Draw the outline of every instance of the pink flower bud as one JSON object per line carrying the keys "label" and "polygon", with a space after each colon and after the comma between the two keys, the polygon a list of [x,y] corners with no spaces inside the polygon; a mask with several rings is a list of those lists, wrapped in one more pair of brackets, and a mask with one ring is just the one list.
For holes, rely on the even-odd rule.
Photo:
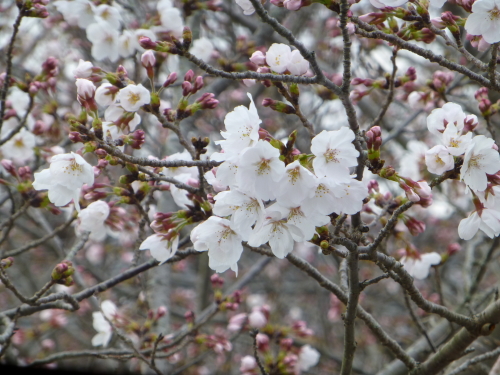
{"label": "pink flower bud", "polygon": [[461,250],[461,245],[457,243],[453,243],[449,245],[448,244],[447,251],[448,255],[452,255],[456,253]]}
{"label": "pink flower bud", "polygon": [[156,59],[153,51],[152,50],[148,50],[142,54],[141,58],[141,62],[144,68],[152,68],[154,67],[156,63]]}
{"label": "pink flower bud", "polygon": [[259,51],[255,51],[250,58],[250,61],[256,64],[257,65],[262,65],[266,64],[265,55],[263,52]]}
{"label": "pink flower bud", "polygon": [[194,78],[194,73],[191,69],[187,71],[184,77],[184,81],[188,81],[188,82],[192,83]]}
{"label": "pink flower bud", "polygon": [[143,36],[139,38],[139,44],[140,44],[142,48],[149,50],[155,50],[157,46],[157,43],[152,41],[149,37],[148,37]]}
{"label": "pink flower bud", "polygon": [[172,84],[176,81],[178,76],[176,72],[173,72],[169,74],[166,81],[164,82],[163,87],[167,87]]}
{"label": "pink flower bud", "polygon": [[7,159],[3,159],[0,163],[8,173],[12,175],[13,177],[17,177],[17,172],[14,166],[12,161]]}
{"label": "pink flower bud", "polygon": [[[256,360],[253,356],[247,355],[241,359],[240,372],[244,373],[246,372],[250,372],[256,369],[257,369],[257,364]],[[275,1],[277,0],[271,0],[272,1],[270,2]]]}
{"label": "pink flower bud", "polygon": [[78,96],[84,100],[91,99],[94,97],[95,92],[96,88],[94,84],[90,80],[84,79],[79,79],[81,78],[77,79],[76,80],[77,92]]}
{"label": "pink flower bud", "polygon": [[192,84],[188,81],[184,81],[182,84],[182,94],[184,97],[188,96],[191,92],[193,88]]}
{"label": "pink flower bud", "polygon": [[270,2],[274,5],[278,7],[284,7],[284,0],[271,0]]}
{"label": "pink flower bud", "polygon": [[161,307],[158,307],[157,312],[157,317],[160,318],[166,315],[168,311],[167,307],[163,306],[159,306]]}
{"label": "pink flower bud", "polygon": [[256,343],[259,351],[267,351],[269,348],[269,338],[267,335],[260,333],[256,335]]}
{"label": "pink flower bud", "polygon": [[203,77],[201,76],[197,76],[194,83],[193,90],[193,94],[200,90],[204,85],[203,81]]}

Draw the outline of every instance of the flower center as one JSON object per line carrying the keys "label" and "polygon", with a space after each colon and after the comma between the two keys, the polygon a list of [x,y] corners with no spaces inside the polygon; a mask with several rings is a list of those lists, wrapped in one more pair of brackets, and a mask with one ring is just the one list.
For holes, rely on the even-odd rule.
{"label": "flower center", "polygon": [[235,233],[230,227],[224,226],[224,229],[218,232],[219,234],[219,238],[218,242],[219,246],[224,241],[226,241],[230,239],[230,237],[234,235]]}
{"label": "flower center", "polygon": [[289,178],[289,182],[294,185],[296,183],[300,176],[300,167],[296,167],[288,171]]}
{"label": "flower center", "polygon": [[476,168],[480,169],[480,160],[482,159],[481,156],[477,155],[475,155],[471,157],[468,164],[469,168]]}
{"label": "flower center", "polygon": [[132,104],[135,105],[140,99],[140,95],[136,93],[130,92],[128,97],[128,101]]}
{"label": "flower center", "polygon": [[258,175],[268,174],[270,170],[270,165],[269,167],[270,160],[268,159],[262,159],[258,167]]}
{"label": "flower center", "polygon": [[450,146],[451,147],[458,148],[460,146],[461,142],[461,141],[454,139],[456,138],[451,138],[449,142]]}
{"label": "flower center", "polygon": [[24,147],[24,143],[22,137],[18,137],[20,138],[16,138],[14,142],[14,146],[17,147],[21,148]]}
{"label": "flower center", "polygon": [[68,165],[64,167],[65,173],[67,173],[72,174],[70,173],[75,172],[77,173],[72,173],[75,175],[79,173],[83,173],[83,165],[78,164],[76,161],[76,160],[73,159]]}
{"label": "flower center", "polygon": [[439,155],[436,155],[435,158],[435,163],[441,166],[443,166],[445,164],[443,160],[441,159]]}
{"label": "flower center", "polygon": [[338,152],[337,150],[333,149],[328,149],[324,154],[325,158],[327,162],[338,162],[337,156]]}
{"label": "flower center", "polygon": [[275,64],[279,66],[280,64],[280,56],[276,56],[275,60]]}
{"label": "flower center", "polygon": [[491,21],[496,20],[500,18],[500,11],[495,5],[495,8],[489,11],[488,11],[490,19]]}

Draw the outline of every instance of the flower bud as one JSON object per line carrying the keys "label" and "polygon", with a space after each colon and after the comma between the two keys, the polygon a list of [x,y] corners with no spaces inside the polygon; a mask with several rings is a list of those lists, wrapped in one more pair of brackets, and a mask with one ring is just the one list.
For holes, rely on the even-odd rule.
{"label": "flower bud", "polygon": [[184,77],[184,81],[188,81],[188,82],[192,83],[194,78],[194,73],[191,69],[187,71]]}
{"label": "flower bud", "polygon": [[0,261],[0,267],[4,269],[6,269],[10,267],[14,264],[14,258],[12,257],[8,257],[3,259]]}
{"label": "flower bud", "polygon": [[3,159],[0,163],[8,173],[12,175],[13,177],[17,177],[18,176],[16,170],[12,161],[7,159]]}
{"label": "flower bud", "polygon": [[255,51],[250,58],[250,61],[256,64],[257,65],[262,65],[266,64],[266,60],[265,55],[263,52],[259,51]]}
{"label": "flower bud", "polygon": [[173,72],[169,74],[166,81],[163,83],[163,87],[165,87],[165,88],[172,84],[176,81],[178,76],[176,72]]}
{"label": "flower bud", "polygon": [[192,91],[193,94],[200,90],[204,86],[203,77],[201,76],[197,76],[199,77],[196,77]]}
{"label": "flower bud", "polygon": [[278,112],[289,114],[294,114],[296,113],[295,109],[291,106],[283,102],[274,100],[269,98],[265,98],[264,100],[263,98],[262,105],[265,107],[269,107],[274,110]]}
{"label": "flower bud", "polygon": [[186,26],[185,28],[184,26],[182,37],[183,37],[183,41],[182,46],[185,50],[188,50],[191,45],[192,41],[192,33],[190,28]]}
{"label": "flower bud", "polygon": [[141,62],[144,68],[151,68],[155,66],[156,62],[156,59],[153,51],[149,50],[145,52],[144,52],[141,57]]}
{"label": "flower bud", "polygon": [[182,95],[185,97],[192,93],[191,92],[193,88],[192,84],[188,81],[184,81],[182,84]]}
{"label": "flower bud", "polygon": [[148,37],[143,36],[139,38],[139,43],[142,48],[149,50],[156,50],[157,46],[157,43],[152,41],[152,40]]}

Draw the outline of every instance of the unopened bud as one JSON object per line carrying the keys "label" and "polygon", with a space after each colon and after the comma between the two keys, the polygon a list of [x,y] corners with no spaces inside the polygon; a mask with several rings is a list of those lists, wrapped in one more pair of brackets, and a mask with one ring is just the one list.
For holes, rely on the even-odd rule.
{"label": "unopened bud", "polygon": [[190,28],[186,26],[185,28],[184,26],[182,37],[183,37],[183,41],[182,46],[185,50],[188,50],[191,45],[192,41],[192,33]]}
{"label": "unopened bud", "polygon": [[14,264],[14,258],[12,257],[7,257],[9,258],[5,258],[0,261],[0,267],[4,269],[6,269],[10,267]]}
{"label": "unopened bud", "polygon": [[165,87],[165,88],[172,84],[176,81],[178,76],[176,72],[173,72],[169,74],[166,81],[163,83],[163,87]]}

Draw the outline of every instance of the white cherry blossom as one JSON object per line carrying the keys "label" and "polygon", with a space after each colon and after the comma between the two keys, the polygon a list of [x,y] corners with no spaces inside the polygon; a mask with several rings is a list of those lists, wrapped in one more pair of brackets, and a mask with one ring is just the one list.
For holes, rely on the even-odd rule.
{"label": "white cherry blossom", "polygon": [[283,176],[279,183],[279,191],[277,194],[278,201],[283,202],[293,202],[298,204],[304,200],[304,199],[312,197],[317,184],[317,179],[315,175],[301,165],[299,161],[297,160],[286,166],[284,175]]}
{"label": "white cherry blossom", "polygon": [[136,39],[134,32],[127,30],[123,30],[122,34],[119,37],[118,41],[119,49],[119,53],[121,57],[128,57],[135,53],[137,48],[137,44]]}
{"label": "white cherry blossom", "polygon": [[442,259],[439,254],[435,252],[430,252],[432,253],[421,254],[420,259],[412,258],[404,256],[400,261],[403,265],[406,271],[413,277],[420,280],[425,279],[429,274],[431,266],[440,264]]}
{"label": "white cherry blossom", "polygon": [[119,10],[116,8],[105,4],[101,4],[96,7],[94,13],[95,13],[95,17],[98,22],[106,23],[111,27],[118,30],[120,28],[121,20],[121,16]]}
{"label": "white cherry blossom", "polygon": [[111,104],[106,110],[104,114],[106,121],[117,123],[117,124],[123,121],[124,117],[133,116],[131,120],[128,123],[129,131],[133,131],[136,127],[141,121],[141,117],[136,113],[126,112],[121,106],[116,104]]}
{"label": "white cherry blossom", "polygon": [[289,46],[284,44],[273,43],[266,53],[266,61],[269,66],[271,70],[277,73],[284,73],[287,69],[289,64],[290,64],[292,52]]}
{"label": "white cherry blossom", "polygon": [[259,140],[255,146],[247,148],[243,151],[240,157],[236,178],[237,184],[242,191],[255,196],[265,201],[275,199],[277,190],[279,187],[279,182],[284,174],[285,170],[285,165],[279,158],[280,154],[278,150],[272,146],[269,142]]}
{"label": "white cherry blossom", "polygon": [[111,325],[106,320],[101,312],[93,312],[93,327],[98,333],[93,337],[91,342],[93,346],[101,346],[106,347],[111,339],[113,331]]}
{"label": "white cherry blossom", "polygon": [[34,174],[35,180],[32,186],[37,190],[48,190],[48,194],[49,200],[57,206],[65,206],[73,199],[76,210],[80,212],[79,199],[81,188],[84,184],[92,186],[94,182],[94,174],[92,166],[85,161],[80,155],[71,152],[70,154],[62,154],[56,155],[51,158],[51,163],[49,168]]}
{"label": "white cherry blossom", "polygon": [[81,59],[80,58],[78,65],[73,71],[74,77],[77,78],[87,78],[91,76],[92,75],[92,71],[93,65],[90,61],[85,61]]}
{"label": "white cherry blossom", "polygon": [[131,84],[120,90],[117,95],[116,99],[120,101],[120,105],[122,106],[125,111],[131,112],[135,112],[139,110],[144,104],[149,104],[151,100],[150,93],[142,84],[136,85]]}
{"label": "white cherry blossom", "polygon": [[235,0],[236,4],[240,6],[243,10],[243,13],[246,15],[250,15],[254,13],[255,11],[255,9],[249,0]]}
{"label": "white cherry blossom", "polygon": [[292,224],[288,224],[281,213],[277,211],[268,211],[266,215],[266,219],[261,227],[253,231],[247,243],[251,246],[257,247],[268,242],[274,255],[279,258],[282,259],[292,251],[294,242],[293,236],[300,237],[304,235],[297,227]]}
{"label": "white cherry blossom", "polygon": [[466,116],[462,109],[460,105],[455,103],[449,102],[444,104],[442,108],[437,108],[432,111],[427,118],[427,126],[429,131],[437,136],[441,138],[441,134],[445,131],[446,125],[450,123],[455,125],[458,132],[462,131],[464,127],[464,121]]}
{"label": "white cherry blossom", "polygon": [[106,347],[111,339],[113,330],[110,324],[106,319],[112,321],[116,314],[116,307],[114,303],[110,300],[106,300],[101,303],[101,308],[102,312],[93,312],[93,325],[94,329],[98,332],[92,339],[92,346],[101,346]]}
{"label": "white cherry blossom", "polygon": [[407,3],[409,1],[407,0],[370,0],[370,3],[375,7],[380,9],[388,7],[398,7]]}
{"label": "white cherry blossom", "polygon": [[190,53],[197,57],[198,58],[204,61],[209,61],[211,56],[214,51],[214,47],[212,43],[208,38],[204,37],[203,37],[193,41],[192,46],[190,49]]}
{"label": "white cherry blossom", "polygon": [[75,0],[73,1],[56,1],[53,3],[59,12],[63,14],[65,20],[70,24],[77,24],[81,28],[85,28],[91,24],[95,22],[94,12],[95,10],[95,5],[91,1],[85,0]]}
{"label": "white cherry blossom", "polygon": [[458,233],[460,238],[466,240],[471,240],[480,228],[488,237],[493,238],[500,235],[500,212],[494,209],[485,208],[478,211],[472,212],[468,217],[461,220],[458,227]]}
{"label": "white cherry blossom", "polygon": [[291,52],[289,64],[287,66],[288,71],[293,75],[299,76],[305,74],[309,68],[309,62],[305,59],[304,58],[298,50],[295,50]]}
{"label": "white cherry blossom", "polygon": [[151,254],[156,260],[160,262],[160,265],[164,263],[173,256],[174,256],[178,248],[179,236],[177,235],[170,239],[166,235],[158,234],[153,234],[145,239],[140,245],[139,250],[145,250],[149,249]]}
{"label": "white cherry blossom", "polygon": [[467,150],[464,157],[464,161],[460,172],[461,174],[461,180],[472,189],[476,191],[484,191],[487,186],[487,178],[486,174],[494,174],[500,170],[500,157],[498,151],[492,148],[495,143],[493,139],[486,137],[482,135],[478,135],[472,139],[472,143]]}
{"label": "white cherry blossom", "polygon": [[[187,197],[188,191],[179,188],[173,184],[170,184],[170,190],[173,199],[175,203],[179,206],[183,208],[187,208],[187,206],[192,204],[192,201]],[[175,176],[175,179],[185,184],[193,185],[197,184],[197,180],[193,178],[190,173],[184,173]]]}
{"label": "white cherry blossom", "polygon": [[92,43],[92,47],[91,51],[92,55],[96,60],[101,61],[107,58],[112,62],[116,62],[119,57],[119,43],[118,45],[119,34],[117,30],[112,28],[101,22],[94,23],[87,27],[87,37]]}
{"label": "white cherry blossom", "polygon": [[454,156],[458,156],[464,154],[471,142],[472,136],[472,132],[468,132],[468,133],[462,136],[455,125],[450,123],[447,126],[443,133],[442,138],[443,142],[447,149],[450,154]]}
{"label": "white cherry blossom", "polygon": [[[34,156],[34,152],[33,149],[36,145],[36,139],[35,135],[26,129],[22,128],[18,133],[14,135],[11,139],[1,146],[0,145],[0,149],[2,153],[5,158],[12,159],[18,163],[22,163]],[[2,127],[2,136],[5,136],[11,132],[4,131]]]}
{"label": "white cherry blossom", "polygon": [[297,365],[301,371],[306,371],[310,369],[310,368],[315,366],[319,362],[320,354],[317,350],[313,348],[309,345],[305,345],[301,347],[298,359]]}
{"label": "white cherry blossom", "polygon": [[88,231],[90,234],[89,238],[95,241],[101,241],[105,239],[107,233],[107,229],[104,223],[107,218],[108,218],[110,211],[109,205],[103,201],[97,201],[90,204],[78,214],[79,221],[76,228],[76,232],[80,233]]}
{"label": "white cherry blossom", "polygon": [[115,86],[109,83],[103,83],[96,89],[95,94],[95,101],[100,105],[105,107],[109,106],[114,103],[116,98],[117,93],[116,89],[117,90]]}
{"label": "white cherry blossom", "polygon": [[243,240],[247,240],[252,230],[252,225],[256,224],[257,229],[261,225],[264,219],[265,209],[261,200],[250,196],[233,189],[234,190],[220,192],[213,198],[216,202],[213,208],[214,215],[223,216],[227,216],[232,215],[231,218],[232,227],[236,229],[241,235]]}
{"label": "white cherry blossom", "polygon": [[281,213],[281,215],[287,219],[287,223],[293,225],[299,229],[302,235],[297,235],[296,233],[292,232],[293,239],[298,242],[302,242],[310,240],[315,233],[315,228],[331,223],[329,217],[314,210],[305,210],[300,206],[296,206],[292,204],[275,203],[267,209],[270,211],[277,211]]}
{"label": "white cherry blossom", "polygon": [[192,230],[190,237],[193,244],[194,249],[198,251],[204,251],[208,250],[209,262],[209,267],[219,273],[231,268],[237,275],[238,269],[237,263],[240,258],[243,251],[242,240],[241,236],[231,227],[230,221],[216,216],[212,216]]}
{"label": "white cherry blossom", "polygon": [[317,212],[324,215],[328,215],[334,212],[338,214],[342,213],[349,214],[354,214],[358,212],[362,209],[364,199],[368,194],[367,186],[362,182],[352,178],[346,181],[337,181],[329,177],[323,177],[318,180],[318,184],[312,197],[305,200],[302,204],[302,208],[307,215]]}
{"label": "white cherry blossom", "polygon": [[163,8],[159,13],[160,15],[161,25],[156,31],[170,32],[176,37],[181,37],[183,32],[184,24],[183,18],[180,10],[174,7],[169,8]]}
{"label": "white cherry blossom", "polygon": [[251,101],[248,109],[244,106],[239,106],[227,114],[224,120],[226,131],[221,131],[221,134],[225,140],[217,141],[215,143],[221,146],[224,151],[225,157],[227,157],[238,154],[244,149],[255,145],[259,139],[259,126],[261,122],[251,95],[249,92],[248,94],[247,94]]}
{"label": "white cherry blossom", "polygon": [[472,35],[481,35],[485,41],[491,44],[496,43],[500,41],[500,0],[478,0],[472,4],[472,13],[468,17],[465,26],[467,32]]}
{"label": "white cherry blossom", "polygon": [[339,180],[346,180],[350,179],[349,172],[349,167],[357,165],[357,158],[359,154],[352,143],[355,138],[354,132],[347,127],[343,127],[335,131],[323,131],[314,137],[311,143],[311,151],[316,157],[313,161],[313,168],[317,177],[329,176]]}
{"label": "white cherry blossom", "polygon": [[442,145],[436,145],[425,153],[425,160],[427,168],[430,172],[439,175],[454,168],[454,159],[446,147]]}

